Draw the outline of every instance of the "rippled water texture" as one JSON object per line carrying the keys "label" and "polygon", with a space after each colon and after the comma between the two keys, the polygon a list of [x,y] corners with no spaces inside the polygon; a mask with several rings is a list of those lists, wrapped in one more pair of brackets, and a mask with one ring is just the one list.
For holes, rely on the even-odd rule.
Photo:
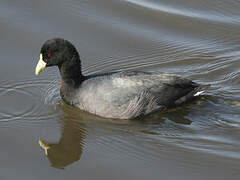
{"label": "rippled water texture", "polygon": [[[240,1],[236,0],[103,0],[64,0],[42,1],[18,0],[0,1],[0,57],[1,61],[0,80],[0,156],[1,180],[20,179],[113,179],[240,179],[240,174],[240,74]],[[34,69],[38,59],[41,45],[46,40],[55,37],[62,37],[74,43],[80,52],[84,74],[131,69],[149,71],[158,71],[182,75],[200,83],[212,84],[211,88],[205,95],[186,105],[163,113],[156,113],[137,121],[115,120],[110,120],[98,117],[68,106],[62,102],[59,93],[59,74],[57,68],[48,68],[36,78],[34,74]]]}

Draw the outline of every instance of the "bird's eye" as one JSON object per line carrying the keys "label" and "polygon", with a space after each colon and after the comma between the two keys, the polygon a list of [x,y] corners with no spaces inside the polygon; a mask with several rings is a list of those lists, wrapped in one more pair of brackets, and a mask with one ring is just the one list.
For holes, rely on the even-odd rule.
{"label": "bird's eye", "polygon": [[46,56],[51,57],[51,53],[47,53],[49,54]]}

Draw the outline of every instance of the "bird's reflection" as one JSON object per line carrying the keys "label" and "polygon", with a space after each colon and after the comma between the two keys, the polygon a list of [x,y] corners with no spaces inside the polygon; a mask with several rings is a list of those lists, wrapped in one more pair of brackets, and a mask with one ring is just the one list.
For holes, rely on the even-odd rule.
{"label": "bird's reflection", "polygon": [[137,133],[135,132],[153,135],[161,135],[161,129],[157,128],[160,126],[151,126],[151,124],[158,124],[165,123],[166,119],[178,124],[191,125],[192,121],[187,118],[189,111],[185,109],[173,110],[163,113],[155,113],[140,119],[127,121],[128,120],[112,120],[99,117],[86,113],[64,104],[59,104],[59,108],[63,111],[63,115],[61,119],[63,126],[60,141],[55,143],[47,142],[44,140],[39,140],[39,144],[43,149],[45,154],[53,167],[62,169],[67,166],[79,160],[81,157],[84,145],[84,140],[86,133],[86,128],[91,121],[91,126],[97,127],[99,129],[110,129],[119,134],[120,133],[127,130],[128,132]]}
{"label": "bird's reflection", "polygon": [[45,154],[48,158],[52,166],[56,168],[61,168],[61,169],[68,165],[72,164],[74,162],[79,160],[81,156],[83,149],[84,143],[85,131],[86,131],[84,123],[82,121],[81,116],[78,115],[76,119],[76,117],[69,107],[64,105],[59,105],[59,106],[64,113],[63,118],[62,116],[61,122],[63,123],[63,127],[61,135],[59,142],[54,143],[50,143],[46,142],[43,140],[39,140],[39,144],[44,150]]}
{"label": "bird's reflection", "polygon": [[[92,122],[96,127],[100,128],[108,124],[112,125],[125,124],[131,124],[131,121],[125,120],[118,120],[102,118],[79,110],[73,107],[61,103],[57,106],[63,111],[63,115],[61,121],[63,126],[60,141],[52,143],[41,139],[38,142],[40,146],[44,151],[45,154],[53,167],[62,169],[68,165],[69,165],[80,159],[83,150],[84,144],[84,140],[86,132],[86,122]],[[96,124],[93,123],[96,122]]]}
{"label": "bird's reflection", "polygon": [[164,123],[166,119],[167,119],[178,124],[189,125],[191,125],[192,121],[187,118],[187,116],[189,113],[189,111],[185,109],[184,110],[181,108],[174,108],[176,109],[171,109],[164,112],[157,112],[149,115],[141,119],[140,122],[149,124],[153,123],[155,124]]}

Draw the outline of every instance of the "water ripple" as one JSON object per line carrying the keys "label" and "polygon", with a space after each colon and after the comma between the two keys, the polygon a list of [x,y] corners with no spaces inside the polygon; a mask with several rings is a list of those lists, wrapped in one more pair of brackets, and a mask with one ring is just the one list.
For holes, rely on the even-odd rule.
{"label": "water ripple", "polygon": [[[221,23],[227,23],[238,24],[240,21],[240,19],[235,17],[225,16],[227,15],[221,14],[215,13],[215,14],[207,12],[200,11],[192,8],[188,8],[186,7],[184,8],[175,3],[173,7],[173,5],[157,2],[141,0],[126,0],[127,2],[132,3],[135,5],[138,5],[143,7],[159,11],[166,13],[173,14],[178,16],[182,16],[187,17],[201,19],[205,20],[210,21]],[[205,2],[206,5],[207,3],[209,7],[209,5],[210,4]],[[218,10],[219,10],[219,8],[215,8]]]}
{"label": "water ripple", "polygon": [[39,121],[47,119],[52,119],[56,117],[56,112],[55,114],[56,107],[55,103],[59,101],[60,97],[58,92],[59,86],[56,80],[51,80],[51,75],[49,80],[43,79],[37,78],[39,79],[27,79],[20,81],[16,82],[12,81],[4,81],[0,82],[0,99],[1,105],[0,112],[1,114],[0,123],[8,122],[7,123],[18,121],[32,123],[39,123]]}

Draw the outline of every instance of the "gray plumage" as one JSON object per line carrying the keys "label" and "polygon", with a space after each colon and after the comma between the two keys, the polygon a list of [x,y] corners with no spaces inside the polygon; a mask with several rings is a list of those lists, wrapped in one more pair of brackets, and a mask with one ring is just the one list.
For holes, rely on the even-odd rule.
{"label": "gray plumage", "polygon": [[206,86],[200,85],[189,80],[178,76],[160,73],[156,73],[133,71],[127,71],[110,74],[90,77],[83,81],[78,89],[67,90],[71,93],[63,98],[67,103],[89,112],[103,117],[123,119],[132,119],[154,112],[177,106],[193,98],[196,93],[206,88]]}
{"label": "gray plumage", "polygon": [[195,83],[190,80],[174,75],[159,73],[155,72],[155,73],[135,71],[115,72],[99,75],[84,76],[81,71],[81,62],[77,50],[69,41],[59,38],[46,40],[41,49],[39,63],[37,64],[35,72],[37,74],[46,67],[51,66],[57,66],[59,69],[61,77],[61,86],[60,93],[62,98],[66,103],[81,109],[100,116],[109,118],[132,119],[154,112],[177,106],[182,104],[201,94],[210,85],[202,85]]}

